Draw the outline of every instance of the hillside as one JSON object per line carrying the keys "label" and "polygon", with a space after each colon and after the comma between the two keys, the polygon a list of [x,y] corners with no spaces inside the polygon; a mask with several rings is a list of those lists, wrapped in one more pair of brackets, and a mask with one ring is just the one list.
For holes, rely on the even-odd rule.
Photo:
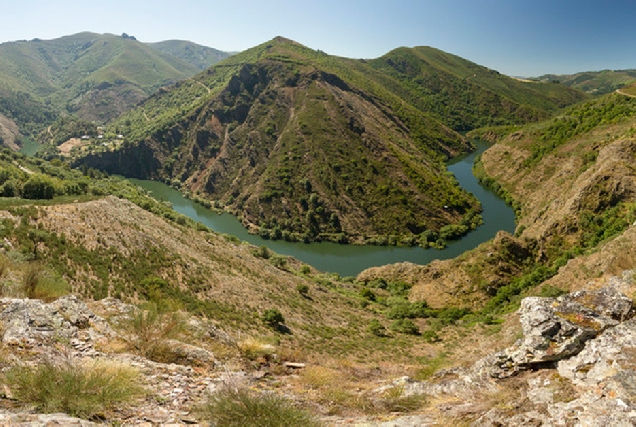
{"label": "hillside", "polygon": [[461,191],[444,170],[443,159],[471,148],[467,141],[431,117],[407,104],[380,86],[364,80],[367,67],[361,62],[328,56],[280,38],[230,58],[196,77],[162,92],[114,124],[119,127],[132,143],[79,158],[76,163],[136,177],[161,179],[178,184],[182,189],[212,201],[241,216],[246,225],[273,238],[297,240],[362,240],[366,237],[414,238],[426,230],[438,231],[445,225],[462,221],[469,225],[479,208],[475,200]]}
{"label": "hillside", "polygon": [[[376,241],[415,242],[427,245],[462,233],[475,225],[476,203],[461,192],[444,170],[443,160],[469,149],[470,145],[443,123],[447,119],[419,101],[413,82],[403,82],[370,62],[330,56],[282,38],[278,38],[227,59],[194,78],[162,92],[115,123],[132,143],[115,150],[97,149],[75,162],[130,176],[165,180],[240,216],[247,227],[268,237],[295,240]],[[539,116],[548,115],[547,110],[581,99],[581,93],[556,87],[553,99],[544,94],[533,111]],[[506,117],[497,117],[502,111],[479,111],[484,123],[523,122],[534,118],[520,113],[525,107],[519,106],[519,111],[508,111]],[[541,89],[523,94],[528,99],[539,96]],[[482,92],[470,92],[466,92],[480,98]],[[538,88],[553,88],[549,85],[534,85]],[[502,81],[520,83],[501,76]]]}
{"label": "hillside", "polygon": [[550,74],[541,76],[535,80],[543,82],[557,81],[564,85],[574,88],[592,95],[602,95],[610,93],[631,83],[636,81],[636,70],[604,70],[598,71],[583,72],[565,75]]}
{"label": "hillside", "polygon": [[3,43],[0,47],[0,112],[18,124],[23,135],[32,135],[54,121],[60,115],[72,114],[89,121],[106,122],[142,101],[160,87],[189,77],[199,71],[197,67],[168,54],[163,53],[139,42],[129,36],[103,35],[85,32],[52,40],[34,40]]}
{"label": "hillside", "polygon": [[506,136],[482,155],[481,161],[476,164],[475,173],[486,184],[514,203],[519,223],[514,237],[501,232],[497,238],[453,260],[434,262],[426,266],[400,264],[371,269],[358,276],[360,280],[401,280],[414,286],[409,294],[412,301],[424,299],[437,308],[449,305],[478,309],[484,316],[504,311],[510,302],[514,308],[521,294],[551,292],[556,289],[575,290],[585,281],[602,280],[631,268],[636,262],[633,239],[636,199],[636,163],[634,129],[636,122],[636,98],[619,94],[611,94],[567,109],[550,120],[526,126]]}
{"label": "hillside", "polygon": [[195,66],[199,69],[204,70],[234,54],[209,47],[200,45],[189,41],[179,40],[167,40],[154,43],[146,43],[148,46],[175,57]]}
{"label": "hillside", "polygon": [[443,123],[458,131],[466,131],[485,126],[519,124],[545,119],[559,109],[585,99],[585,95],[580,92],[558,84],[546,83],[539,84],[514,79],[451,54],[429,47],[416,47],[414,48],[399,48],[369,62],[372,67],[389,75],[399,82],[399,87],[388,80],[385,84],[420,110],[433,112]]}

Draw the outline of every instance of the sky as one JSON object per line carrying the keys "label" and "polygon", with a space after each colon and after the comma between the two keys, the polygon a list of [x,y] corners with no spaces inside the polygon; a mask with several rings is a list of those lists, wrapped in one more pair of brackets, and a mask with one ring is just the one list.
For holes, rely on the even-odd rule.
{"label": "sky", "polygon": [[636,0],[377,0],[223,0],[18,0],[0,0],[0,9],[4,18],[0,31],[0,43],[14,40],[51,39],[84,31],[118,34],[127,33],[146,43],[172,39],[188,40],[224,51],[240,51],[281,36],[334,55],[356,58],[376,58],[397,47],[432,46],[511,76],[537,76],[550,73],[561,74],[608,69],[636,68]]}

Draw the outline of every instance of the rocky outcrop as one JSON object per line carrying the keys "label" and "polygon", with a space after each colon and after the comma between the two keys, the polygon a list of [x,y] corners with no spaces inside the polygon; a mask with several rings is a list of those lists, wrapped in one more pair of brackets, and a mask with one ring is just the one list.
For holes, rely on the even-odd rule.
{"label": "rocky outcrop", "polygon": [[45,350],[53,343],[62,341],[67,342],[74,346],[82,347],[84,351],[93,350],[93,343],[116,337],[116,333],[103,318],[97,316],[89,310],[85,303],[75,296],[71,295],[59,299],[49,304],[43,302],[39,300],[23,299],[0,299],[0,322],[3,326],[1,342],[11,346],[17,346]]}
{"label": "rocky outcrop", "polygon": [[492,356],[493,365],[489,374],[496,378],[505,378],[515,374],[521,370],[530,369],[552,363],[577,354],[582,350],[586,342],[594,338],[607,329],[617,325],[630,316],[632,309],[632,301],[624,295],[609,287],[594,291],[578,291],[555,299],[549,298],[530,297],[523,300],[520,309],[520,320],[524,337],[512,347]]}
{"label": "rocky outcrop", "polygon": [[631,426],[636,424],[636,321],[632,301],[623,292],[633,292],[633,273],[610,279],[605,287],[594,289],[591,282],[588,290],[577,291],[557,298],[526,297],[522,302],[519,315],[523,337],[511,347],[483,358],[470,367],[446,369],[438,372],[430,381],[420,382],[401,377],[393,386],[401,386],[406,394],[426,394],[433,403],[431,410],[438,413],[437,423],[461,420],[477,426],[559,425],[570,426]]}

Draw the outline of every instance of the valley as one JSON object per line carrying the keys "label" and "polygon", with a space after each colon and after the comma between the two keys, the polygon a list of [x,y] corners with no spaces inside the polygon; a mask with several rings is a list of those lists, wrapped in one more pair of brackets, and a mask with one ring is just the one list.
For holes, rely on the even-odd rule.
{"label": "valley", "polygon": [[[376,426],[597,424],[628,425],[636,420],[635,383],[636,138],[636,92],[628,74],[583,73],[588,94],[550,74],[543,81],[518,80],[432,47],[397,48],[377,58],[361,60],[332,56],[280,36],[233,55],[179,40],[144,45],[133,37],[83,33],[58,39],[0,44],[0,137],[7,148],[0,150],[0,415],[1,423],[236,425],[271,421],[272,425]],[[42,145],[33,156],[15,151]]]}

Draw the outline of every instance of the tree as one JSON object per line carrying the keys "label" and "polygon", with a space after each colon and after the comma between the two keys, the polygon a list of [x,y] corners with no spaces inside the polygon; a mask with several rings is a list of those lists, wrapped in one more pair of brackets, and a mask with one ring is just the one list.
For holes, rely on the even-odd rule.
{"label": "tree", "polygon": [[281,312],[275,308],[267,309],[262,313],[261,318],[267,325],[271,327],[276,328],[281,324],[285,322],[285,320]]}
{"label": "tree", "polygon": [[28,199],[52,199],[55,195],[55,186],[52,180],[47,176],[40,174],[33,174],[24,184],[22,190],[22,197]]}

